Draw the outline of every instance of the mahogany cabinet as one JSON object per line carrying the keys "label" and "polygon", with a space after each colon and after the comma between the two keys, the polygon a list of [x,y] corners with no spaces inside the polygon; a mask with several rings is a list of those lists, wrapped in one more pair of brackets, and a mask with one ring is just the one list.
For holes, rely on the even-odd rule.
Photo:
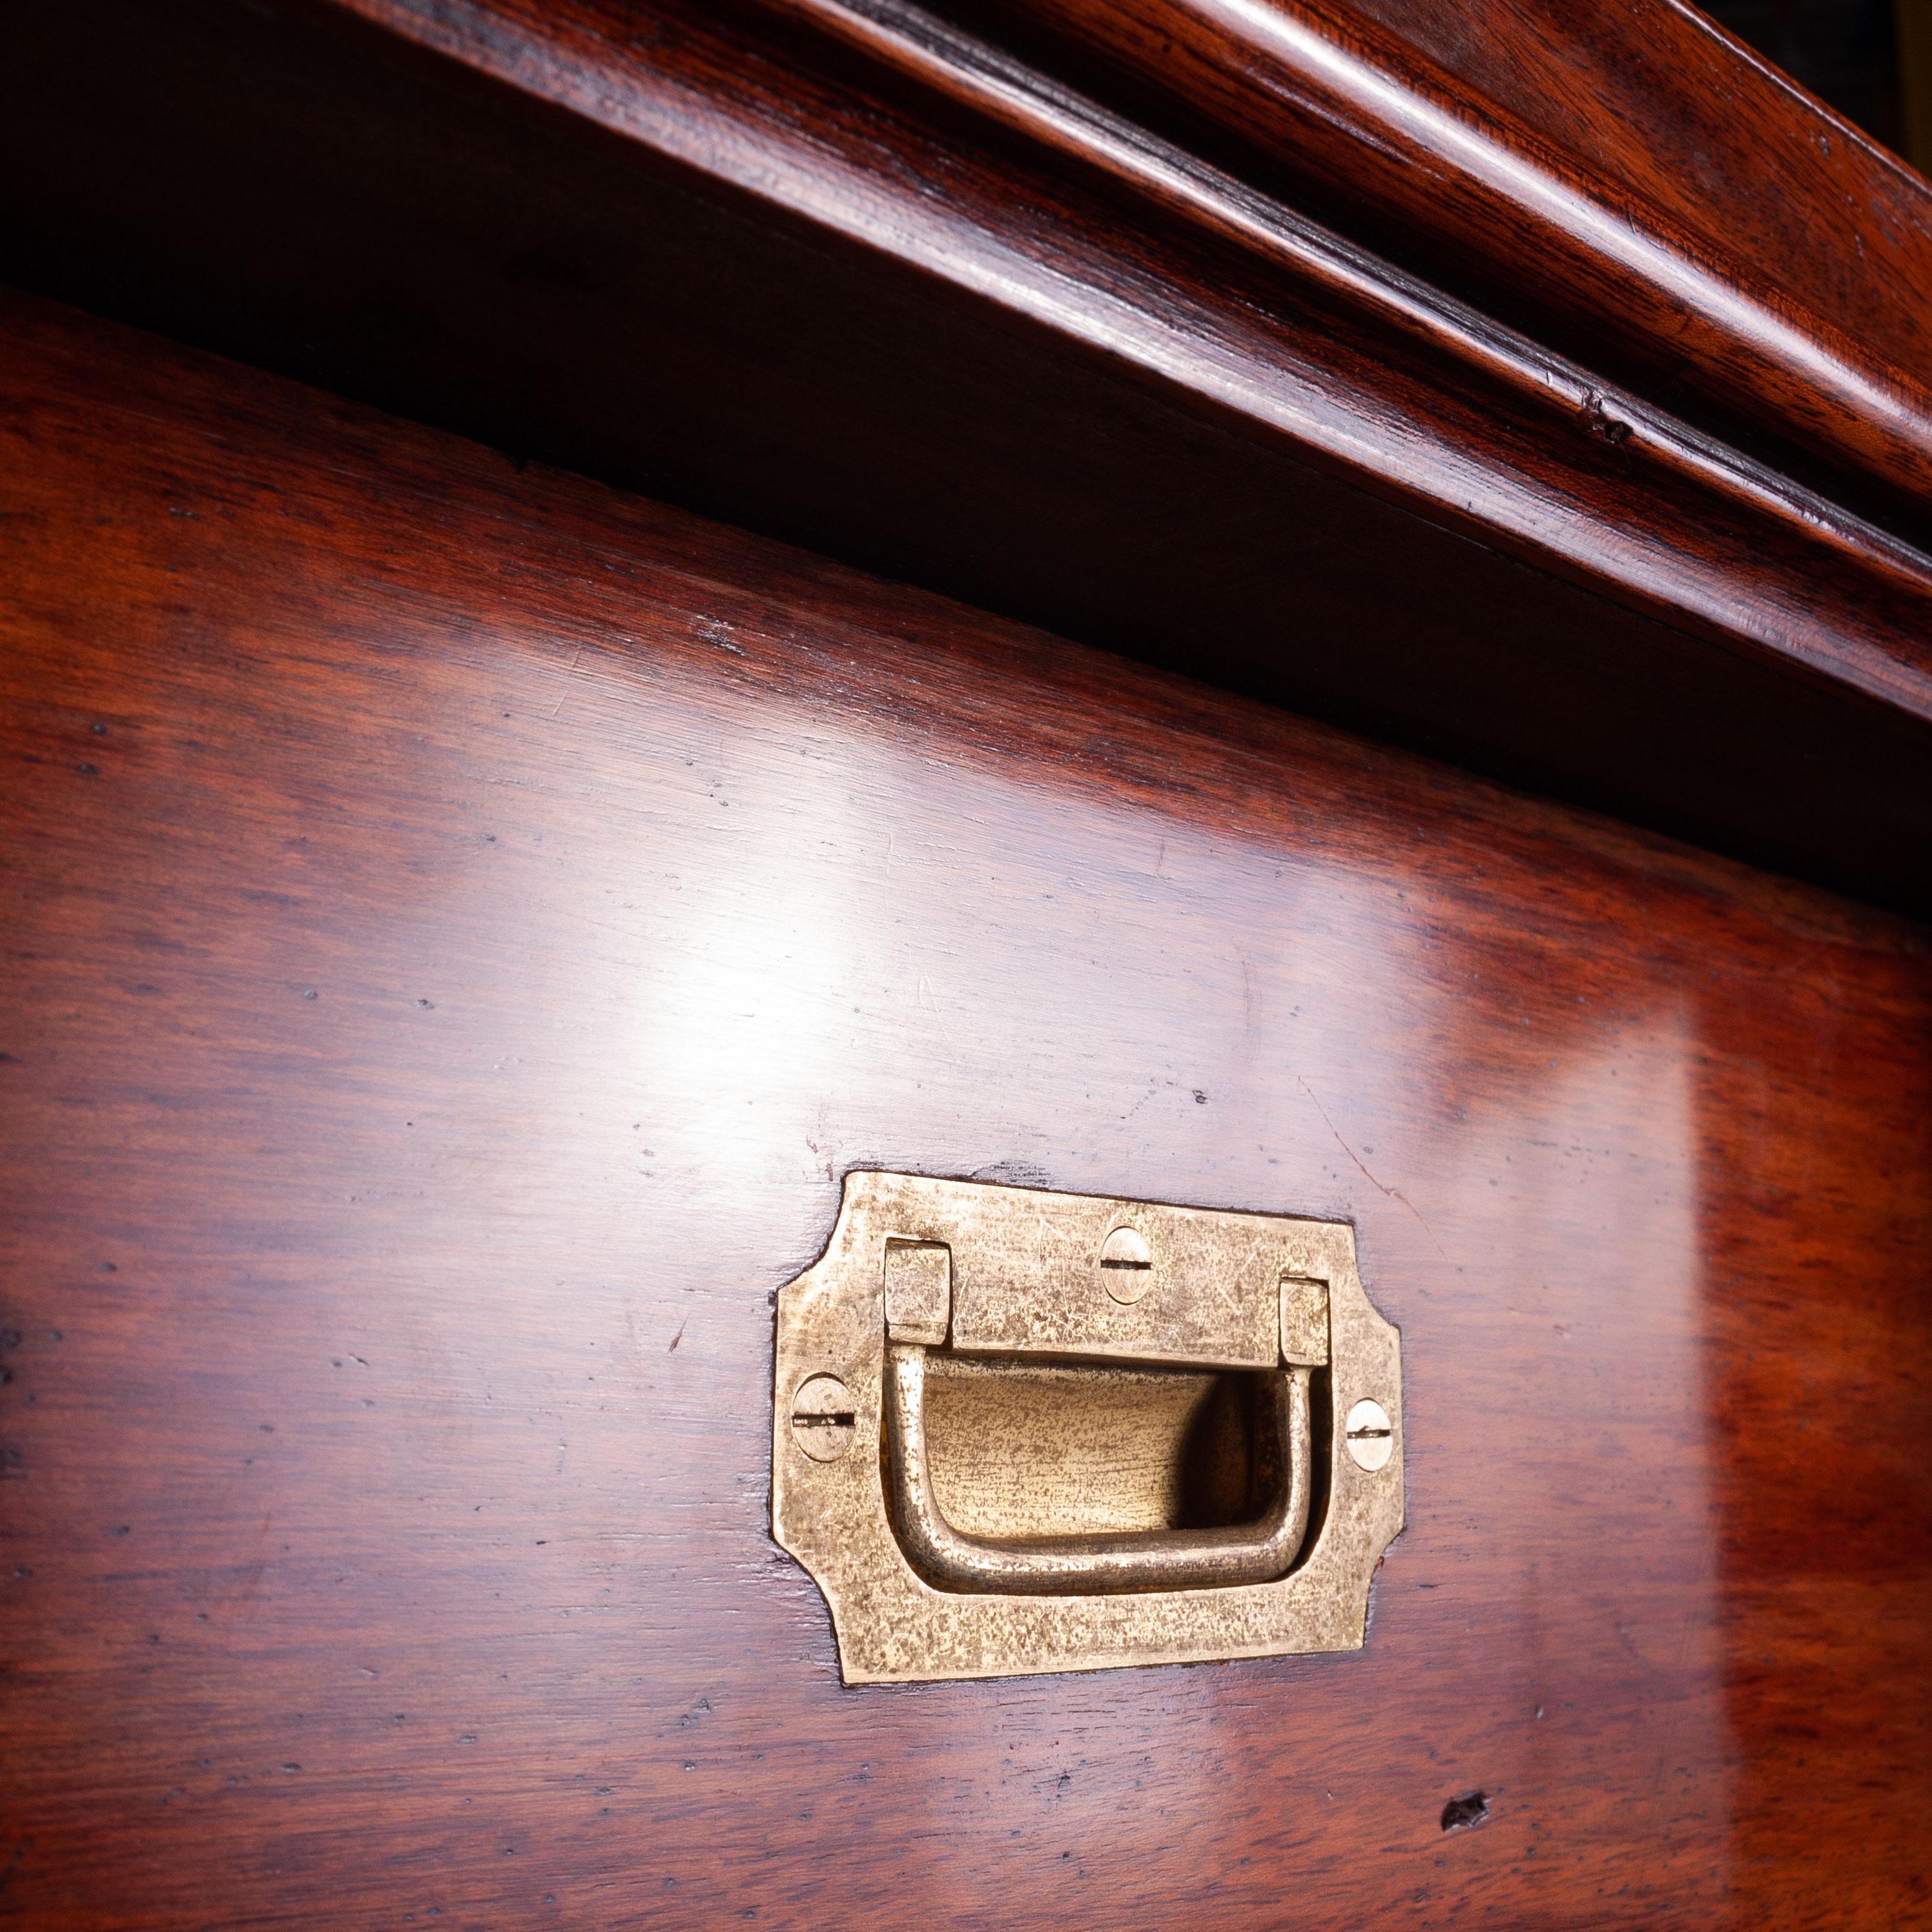
{"label": "mahogany cabinet", "polygon": [[[5,1262],[0,1322],[0,1906],[22,1927],[1822,1927],[1932,1925],[1932,190],[1684,8],[1652,0],[1427,8],[1401,0],[720,0],[33,2],[0,24],[0,788]],[[848,1176],[879,1171],[1340,1224],[1400,1348],[1404,1528],[1376,1570],[1359,1650],[928,1683],[846,1683],[824,1596],[773,1534],[774,1356],[781,1293],[826,1249]]]}

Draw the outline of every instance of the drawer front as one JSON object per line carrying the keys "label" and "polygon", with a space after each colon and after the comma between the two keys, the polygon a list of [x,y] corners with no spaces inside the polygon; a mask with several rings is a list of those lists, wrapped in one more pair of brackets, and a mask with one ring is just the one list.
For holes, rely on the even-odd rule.
{"label": "drawer front", "polygon": [[[613,493],[25,299],[8,298],[4,461],[6,992],[6,1750],[0,1774],[8,1898],[31,1925],[830,1925],[1726,1924],[1922,1923],[1932,1626],[1926,1255],[1932,974],[1917,927]],[[1367,1292],[1401,1332],[1408,1526],[1382,1566],[1359,1652],[1009,1680],[844,1688],[823,1598],[771,1536],[774,1296],[824,1248],[847,1172],[863,1167],[1352,1223]]]}

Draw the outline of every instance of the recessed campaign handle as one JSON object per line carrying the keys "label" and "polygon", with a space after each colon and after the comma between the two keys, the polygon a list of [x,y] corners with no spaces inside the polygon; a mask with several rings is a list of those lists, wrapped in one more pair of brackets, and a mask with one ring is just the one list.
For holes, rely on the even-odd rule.
{"label": "recessed campaign handle", "polygon": [[1268,1582],[1285,1575],[1300,1551],[1309,1518],[1312,1451],[1309,1368],[1290,1366],[1270,1376],[1270,1406],[1286,1478],[1274,1508],[1255,1523],[1228,1527],[1000,1540],[961,1533],[946,1522],[937,1503],[927,1446],[926,1423],[926,1346],[893,1341],[886,1346],[884,1402],[887,1502],[902,1544],[916,1568],[939,1588],[965,1592],[1064,1595],[1168,1591]]}

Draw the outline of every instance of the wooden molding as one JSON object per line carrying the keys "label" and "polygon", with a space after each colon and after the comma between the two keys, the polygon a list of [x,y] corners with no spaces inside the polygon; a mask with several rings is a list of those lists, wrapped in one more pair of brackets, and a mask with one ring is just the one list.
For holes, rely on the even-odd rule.
{"label": "wooden molding", "polygon": [[[774,0],[773,8],[918,88],[911,100],[847,99],[848,113],[784,114],[730,22],[689,20],[674,53],[641,56],[620,42],[620,11],[589,4],[525,20],[498,1],[343,0],[380,23],[834,232],[1137,367],[1197,403],[1230,411],[1397,502],[1631,604],[1932,719],[1932,558],[1471,310],[900,0]],[[1103,228],[1075,198],[1084,176],[1125,194],[1120,220]],[[1024,144],[988,166],[999,134]],[[891,136],[897,165],[882,166],[878,144]],[[1162,253],[1176,227],[1186,254]]]}
{"label": "wooden molding", "polygon": [[1901,494],[1922,516],[1932,488],[1932,187],[1688,5],[1502,0],[1469,10],[1398,0],[1371,7],[1327,0],[1010,0],[1010,11],[1063,33],[1382,224],[1435,264],[1455,266],[1573,333],[1587,354],[1603,351]]}

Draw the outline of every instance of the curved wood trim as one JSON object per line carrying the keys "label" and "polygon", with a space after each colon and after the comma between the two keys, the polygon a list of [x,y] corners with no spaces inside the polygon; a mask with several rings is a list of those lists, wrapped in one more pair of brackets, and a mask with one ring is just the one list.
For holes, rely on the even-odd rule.
{"label": "curved wood trim", "polygon": [[[640,41],[634,16],[586,3],[528,18],[506,0],[338,0],[343,8],[796,215],[1119,358],[1425,515],[1750,656],[1843,686],[1919,718],[1932,718],[1932,560],[1874,525],[1378,260],[1219,172],[898,0],[772,0],[739,20],[658,6],[665,28]],[[788,47],[758,46],[752,28],[760,18],[861,56],[875,94],[829,95]]]}
{"label": "curved wood trim", "polygon": [[[1932,496],[1932,394],[1912,340],[1872,339],[1828,302],[1844,290],[1802,289],[1808,271],[1779,252],[1735,198],[1708,196],[1701,220],[1658,180],[1678,158],[1642,139],[1653,130],[1592,128],[1592,165],[1584,165],[1543,119],[1529,119],[1432,58],[1413,29],[1299,0],[1010,0],[1012,10],[1076,40],[1328,190],[1393,223],[1435,259],[1456,258],[1626,356],[1753,423],[1924,502]],[[1868,208],[1876,252],[1883,237],[1916,254],[1921,281],[1932,281],[1932,188],[1688,10],[1658,4],[1642,24],[1689,62],[1723,67],[1724,88],[1767,156],[1800,150],[1816,176],[1806,186],[1824,221],[1840,221],[1847,200]],[[1579,19],[1564,23],[1585,60],[1611,33],[1634,38],[1629,8],[1613,23]],[[1477,10],[1461,39],[1502,42],[1496,16],[1538,14],[1521,5]],[[1897,264],[1866,263],[1860,234],[1858,267],[1898,281]]]}

